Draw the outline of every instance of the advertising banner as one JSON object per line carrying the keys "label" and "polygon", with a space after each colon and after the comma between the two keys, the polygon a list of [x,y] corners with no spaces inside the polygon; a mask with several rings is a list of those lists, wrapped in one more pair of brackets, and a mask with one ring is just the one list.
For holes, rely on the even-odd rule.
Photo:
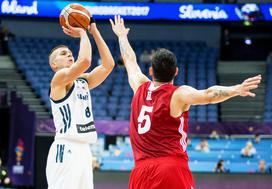
{"label": "advertising banner", "polygon": [[17,97],[15,93],[12,93],[11,98],[11,120],[10,124],[9,147],[9,156],[7,165],[9,174],[11,178],[12,184],[16,186],[33,186],[34,170],[34,148],[35,132],[36,120],[34,112],[30,112],[27,107],[27,106],[23,104],[21,99]]}
{"label": "advertising banner", "polygon": [[126,19],[131,20],[165,20],[188,21],[238,21],[247,20],[251,21],[266,20],[272,20],[271,11],[272,4],[242,4],[191,4],[169,3],[113,3],[115,2],[107,3],[96,2],[64,1],[34,0],[0,0],[0,15],[5,16],[15,16],[38,17],[48,17],[57,18],[64,7],[71,3],[80,3],[88,9],[96,19],[107,19],[111,18],[115,15],[120,15]]}

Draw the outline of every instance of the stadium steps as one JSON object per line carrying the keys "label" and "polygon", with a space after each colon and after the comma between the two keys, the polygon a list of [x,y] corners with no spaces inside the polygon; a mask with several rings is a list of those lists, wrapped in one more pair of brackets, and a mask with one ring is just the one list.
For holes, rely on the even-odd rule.
{"label": "stadium steps", "polygon": [[42,104],[40,99],[36,96],[34,91],[31,88],[26,82],[16,68],[15,64],[13,62],[9,56],[0,56],[0,82],[4,82],[7,83],[8,89],[11,90],[16,90],[18,96],[22,97],[24,103],[28,105],[30,111],[34,111],[36,114],[37,118],[50,118],[50,115],[44,105]]}
{"label": "stadium steps", "polygon": [[249,97],[236,97],[229,100],[220,104],[221,117],[221,121],[226,122],[238,121],[242,121],[247,122],[247,121],[254,122],[259,122],[263,120],[264,105],[265,93],[265,80],[266,66],[265,62],[260,62],[238,61],[224,62],[220,61],[218,65],[218,78],[220,85],[229,86],[241,83],[244,79],[260,74],[262,75],[263,80],[258,89],[254,90],[257,96],[255,98]]}

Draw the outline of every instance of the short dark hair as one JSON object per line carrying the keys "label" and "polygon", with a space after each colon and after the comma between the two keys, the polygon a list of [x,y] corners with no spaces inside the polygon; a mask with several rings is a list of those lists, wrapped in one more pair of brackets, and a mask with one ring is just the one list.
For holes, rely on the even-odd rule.
{"label": "short dark hair", "polygon": [[57,49],[62,48],[68,48],[68,46],[64,45],[58,45],[52,49],[49,54],[48,57],[50,57],[53,52]]}
{"label": "short dark hair", "polygon": [[175,54],[170,51],[166,49],[162,48],[156,51],[151,61],[152,62],[152,66],[154,78],[155,81],[162,82],[169,82],[173,80],[175,76],[177,64],[177,60]]}

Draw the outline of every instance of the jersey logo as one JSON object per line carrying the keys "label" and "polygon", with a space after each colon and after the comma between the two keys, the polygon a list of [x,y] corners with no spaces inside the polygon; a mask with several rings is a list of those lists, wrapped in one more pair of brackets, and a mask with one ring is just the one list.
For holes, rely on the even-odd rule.
{"label": "jersey logo", "polygon": [[75,81],[78,83],[77,87],[77,91],[78,95],[77,93],[77,98],[81,100],[88,100],[89,98],[89,94],[90,93],[86,92],[86,89],[88,92],[88,88],[86,86],[86,81],[83,79],[79,79]]}
{"label": "jersey logo", "polygon": [[63,161],[63,157],[65,145],[59,144],[57,144],[57,150],[56,159],[56,163],[59,163],[57,162],[62,163]]}
{"label": "jersey logo", "polygon": [[152,95],[152,91],[148,91],[148,93],[146,99],[147,100],[152,100],[151,95]]}
{"label": "jersey logo", "polygon": [[71,113],[70,109],[69,104],[67,104],[61,107],[59,107],[59,109],[62,115],[62,119],[64,124],[64,128],[60,129],[60,133],[66,133],[66,131],[70,128],[71,124]]}
{"label": "jersey logo", "polygon": [[92,132],[96,131],[96,129],[94,125],[94,123],[92,120],[90,123],[84,124],[78,124],[76,125],[78,133],[85,133]]}
{"label": "jersey logo", "polygon": [[76,81],[77,83],[82,82],[80,83],[85,84],[86,80],[82,78],[78,78]]}

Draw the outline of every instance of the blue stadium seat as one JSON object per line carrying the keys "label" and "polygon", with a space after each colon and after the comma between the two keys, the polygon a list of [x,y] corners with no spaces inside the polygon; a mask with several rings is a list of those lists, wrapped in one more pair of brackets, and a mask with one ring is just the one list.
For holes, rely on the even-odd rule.
{"label": "blue stadium seat", "polygon": [[[178,85],[188,84],[199,89],[203,89],[216,83],[216,64],[218,57],[218,49],[208,47],[205,42],[195,41],[139,41],[141,40],[131,41],[138,59],[143,48],[150,50],[159,47],[163,47],[172,50],[177,56],[180,73],[175,80],[175,84]],[[53,75],[51,69],[48,64],[47,59],[48,54],[53,47],[59,44],[66,44],[71,48],[75,56],[77,56],[78,46],[79,40],[69,39],[55,39],[16,37],[9,41],[9,47],[11,55],[20,71],[22,71],[27,80],[36,92],[48,106],[48,100],[45,102],[45,93],[41,92],[44,89],[48,88],[48,85],[42,85],[39,83],[49,83]],[[114,104],[121,104],[122,110],[128,111],[130,108],[130,104],[133,93],[128,84],[127,75],[124,67],[116,66],[113,71],[103,84],[91,91],[93,104],[93,107],[97,112],[101,104],[103,105],[107,103],[110,106]],[[190,114],[193,117],[189,120],[210,121],[214,122],[218,120],[218,113],[217,108],[210,109],[205,107],[205,110],[198,111],[192,110]],[[97,119],[109,119],[109,117],[119,119],[129,119],[129,115],[125,115],[118,113],[115,117],[113,112],[108,111],[104,111],[104,113],[95,113],[98,115]],[[116,61],[120,55],[118,42],[114,40],[109,40],[107,42]],[[93,47],[93,56],[92,65],[89,71],[93,69],[97,64],[99,56],[97,49]],[[144,74],[148,75],[148,69],[150,65],[146,64],[139,64]],[[269,122],[272,119],[269,115],[265,114],[264,119]],[[266,111],[271,111],[270,106],[267,106]],[[105,97],[112,94],[112,97],[108,99]],[[272,72],[272,67],[267,68]],[[272,83],[272,78],[267,81]]]}

